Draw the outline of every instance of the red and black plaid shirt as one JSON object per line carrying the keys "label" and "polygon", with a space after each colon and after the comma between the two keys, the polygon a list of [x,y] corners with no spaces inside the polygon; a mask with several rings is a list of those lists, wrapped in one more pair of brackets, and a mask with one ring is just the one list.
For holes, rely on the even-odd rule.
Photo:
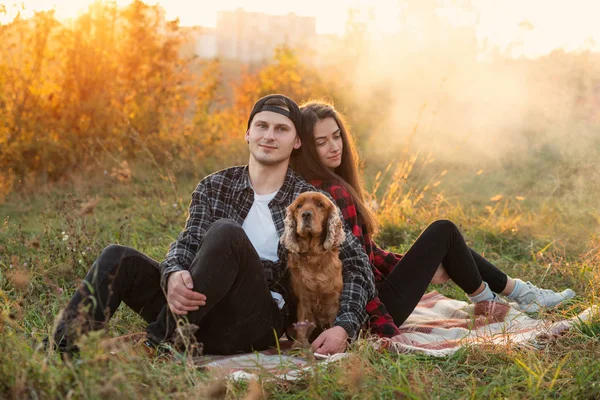
{"label": "red and black plaid shirt", "polygon": [[[310,183],[317,188],[330,194],[342,212],[343,216],[348,227],[359,240],[368,256],[374,275],[376,285],[380,284],[385,276],[389,274],[403,256],[401,255],[386,251],[378,247],[372,240],[359,214],[358,215],[354,200],[348,191],[338,183],[314,180]],[[392,318],[379,298],[380,297],[376,297],[367,303],[366,309],[369,316],[368,324],[371,331],[382,337],[392,337],[400,333]]]}

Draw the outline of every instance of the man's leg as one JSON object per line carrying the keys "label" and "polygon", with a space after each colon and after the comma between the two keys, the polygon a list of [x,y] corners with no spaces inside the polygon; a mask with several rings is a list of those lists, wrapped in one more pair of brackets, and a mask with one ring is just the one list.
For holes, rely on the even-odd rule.
{"label": "man's leg", "polygon": [[70,351],[77,336],[92,330],[100,329],[112,316],[122,301],[139,314],[148,322],[155,321],[166,300],[160,286],[160,274],[157,262],[144,254],[132,248],[118,245],[109,245],[104,250],[88,272],[84,280],[69,302],[57,327],[54,338],[60,349],[66,351]]}
{"label": "man's leg", "polygon": [[[266,283],[262,262],[241,226],[232,220],[223,219],[214,223],[207,232],[190,270],[194,283],[194,290],[206,295],[206,305],[186,315],[189,323],[199,326],[197,337],[203,344],[206,353],[221,354],[229,354],[264,349],[275,344],[277,338],[283,333],[284,321]],[[165,322],[172,318],[167,306],[165,306],[156,322],[148,326],[148,337],[155,342],[170,339],[172,332],[165,328]]]}

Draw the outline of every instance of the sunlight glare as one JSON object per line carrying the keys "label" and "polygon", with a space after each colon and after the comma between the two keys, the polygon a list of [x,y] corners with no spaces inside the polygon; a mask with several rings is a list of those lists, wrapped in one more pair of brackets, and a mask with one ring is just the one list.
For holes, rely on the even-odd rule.
{"label": "sunlight glare", "polygon": [[[435,12],[454,26],[475,26],[479,43],[486,42],[490,48],[498,48],[516,57],[523,56],[534,57],[546,54],[558,48],[573,51],[589,49],[595,51],[600,51],[600,27],[595,18],[600,12],[600,5],[597,0],[575,0],[568,2],[549,2],[545,0],[507,0],[500,2],[493,0],[472,0],[470,9],[463,9],[462,2],[451,0],[437,0],[439,7]],[[184,0],[154,1],[148,0],[148,4],[160,4],[165,10],[167,19],[179,18],[181,26],[201,25],[215,28],[218,12],[242,9],[248,12],[256,12],[278,15],[293,13],[302,16],[314,16],[316,20],[316,34],[334,34],[340,36],[344,34],[350,9],[356,10],[355,19],[366,26],[375,41],[383,34],[402,32],[403,23],[410,27],[414,16],[402,16],[407,4],[419,7],[410,1],[382,0],[376,3],[366,0],[338,0],[334,1],[308,0],[294,3],[270,0],[256,0],[252,2],[242,2],[238,0],[221,0],[217,2],[192,2]],[[89,5],[99,0],[24,0],[25,11],[20,11],[22,17],[28,18],[36,11],[55,9],[57,18],[61,20],[73,19],[88,9]],[[7,15],[0,15],[0,23],[6,23],[16,15],[15,8],[7,8]],[[116,2],[120,6],[128,4],[132,0],[103,0]],[[436,0],[420,7],[425,11],[429,4],[435,4]]]}

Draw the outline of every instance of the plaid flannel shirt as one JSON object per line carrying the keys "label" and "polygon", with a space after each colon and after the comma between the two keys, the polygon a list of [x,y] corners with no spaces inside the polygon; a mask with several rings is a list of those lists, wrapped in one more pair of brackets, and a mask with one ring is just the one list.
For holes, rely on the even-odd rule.
{"label": "plaid flannel shirt", "polygon": [[[169,274],[176,271],[188,269],[202,243],[203,237],[212,223],[223,218],[232,219],[241,225],[248,214],[254,200],[254,192],[250,183],[247,166],[236,166],[214,173],[203,179],[193,192],[185,228],[179,235],[176,241],[172,243],[164,261],[160,264],[161,276],[161,283],[166,289],[166,281]],[[356,237],[347,232],[346,239],[340,249],[340,256],[343,266],[343,290],[340,300],[340,310],[333,325],[344,327],[350,338],[354,338],[367,318],[366,303],[375,296],[374,280],[368,259]],[[286,208],[301,192],[317,190],[303,180],[289,168],[284,183],[274,198],[268,205],[279,236],[283,234]],[[278,262],[263,260],[263,264],[266,280],[270,290],[282,294],[286,304],[282,310],[284,318],[290,318],[290,304],[296,304],[291,297],[291,289],[287,264],[287,250],[278,243]]]}
{"label": "plaid flannel shirt", "polygon": [[[380,284],[385,276],[389,274],[400,260],[403,256],[401,255],[386,251],[378,247],[372,240],[363,223],[355,205],[353,198],[345,188],[338,183],[334,182],[326,182],[318,180],[314,180],[310,182],[316,187],[327,192],[331,195],[342,212],[346,225],[358,239],[367,254],[373,270],[376,285]],[[376,297],[367,303],[366,309],[369,316],[368,325],[372,332],[377,334],[382,337],[392,337],[400,333],[392,318],[379,298],[380,297]]]}

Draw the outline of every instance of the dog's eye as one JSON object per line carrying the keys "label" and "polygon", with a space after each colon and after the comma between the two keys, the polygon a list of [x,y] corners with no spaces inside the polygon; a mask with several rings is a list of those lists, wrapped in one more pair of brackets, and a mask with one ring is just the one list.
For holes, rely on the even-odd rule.
{"label": "dog's eye", "polygon": [[298,204],[297,207],[298,209],[302,208],[303,204]]}
{"label": "dog's eye", "polygon": [[319,201],[317,204],[318,207],[323,208],[324,206],[324,204],[323,203]]}

